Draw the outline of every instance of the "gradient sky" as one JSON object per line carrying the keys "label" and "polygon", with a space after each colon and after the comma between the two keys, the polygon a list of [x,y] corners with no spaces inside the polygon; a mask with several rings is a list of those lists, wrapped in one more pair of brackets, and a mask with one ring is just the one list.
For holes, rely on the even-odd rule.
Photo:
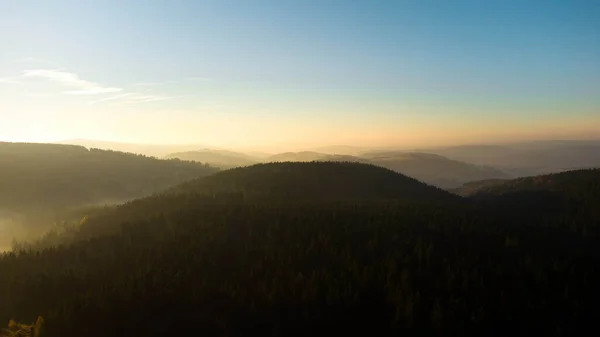
{"label": "gradient sky", "polygon": [[415,146],[549,138],[600,138],[600,1],[567,0],[373,1],[330,0],[276,1],[177,1],[131,0],[65,1],[1,0],[0,5],[0,140],[21,141],[52,141],[75,138],[151,143],[194,143],[234,147],[331,145],[338,144],[377,146],[382,145]]}

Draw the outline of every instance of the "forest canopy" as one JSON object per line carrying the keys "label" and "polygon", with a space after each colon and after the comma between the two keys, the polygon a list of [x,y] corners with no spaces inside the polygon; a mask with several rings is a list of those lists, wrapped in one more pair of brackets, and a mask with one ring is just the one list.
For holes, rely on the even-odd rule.
{"label": "forest canopy", "polygon": [[[39,315],[45,318],[47,336],[99,336],[116,335],[163,336],[201,331],[208,335],[228,336],[250,335],[305,336],[346,334],[436,336],[572,335],[595,326],[600,270],[597,263],[600,216],[596,182],[600,171],[577,171],[535,178],[539,181],[560,181],[570,186],[562,207],[549,214],[542,194],[526,194],[531,206],[511,209],[515,194],[490,194],[487,200],[439,197],[446,193],[386,170],[362,164],[332,163],[287,163],[254,166],[220,173],[154,196],[99,210],[36,243],[26,244],[0,258],[0,279],[0,317],[31,323]],[[346,181],[355,187],[373,184],[367,198],[338,199],[328,189],[338,186],[334,176],[355,177]],[[232,198],[204,193],[206,187],[230,186],[248,188],[261,193],[259,198]],[[268,177],[292,190],[286,196],[275,190],[271,199],[264,196],[271,192]],[[378,180],[395,187],[404,187],[398,198],[383,193],[386,198],[374,197],[388,188]],[[510,182],[511,189],[528,188],[527,180]],[[329,198],[305,199],[306,194],[321,192]],[[304,180],[308,185],[294,183],[301,175],[322,177]],[[421,193],[422,199],[410,200],[404,197],[406,193]]]}

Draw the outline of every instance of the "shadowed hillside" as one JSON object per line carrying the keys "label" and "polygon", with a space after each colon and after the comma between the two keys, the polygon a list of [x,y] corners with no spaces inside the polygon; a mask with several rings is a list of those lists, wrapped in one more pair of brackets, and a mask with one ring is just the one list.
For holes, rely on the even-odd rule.
{"label": "shadowed hillside", "polygon": [[[532,223],[549,222],[564,218],[565,214],[575,215],[583,219],[600,217],[600,169],[590,169],[588,170],[579,170],[522,178],[511,180],[480,183],[474,188],[467,188],[458,193],[468,196],[469,200],[491,212],[490,216],[505,219],[509,222],[513,217],[528,218]],[[596,224],[589,222],[583,224],[580,230],[586,232]]]}
{"label": "shadowed hillside", "polygon": [[460,187],[454,188],[447,190],[458,195],[463,196],[469,196],[478,192],[485,189],[495,185],[499,185],[509,181],[509,179],[489,179],[485,180],[480,180],[472,181],[465,183]]}
{"label": "shadowed hillside", "polygon": [[[54,235],[72,235],[71,243],[35,252],[22,250],[0,257],[0,276],[0,290],[0,317],[30,323],[40,314],[45,320],[46,337],[161,336],[186,335],[192,321],[195,330],[210,336],[238,335],[331,336],[340,334],[434,336],[560,335],[556,331],[590,331],[598,319],[595,309],[600,273],[597,267],[600,214],[593,198],[597,171],[580,171],[562,175],[551,181],[533,177],[524,185],[553,186],[554,192],[572,194],[582,190],[579,201],[547,217],[543,202],[514,213],[503,203],[437,203],[446,197],[445,193],[420,203],[380,199],[379,196],[436,195],[438,191],[391,171],[361,163],[269,163],[222,172],[178,187],[179,193],[157,195],[103,210]],[[212,190],[243,191],[257,197],[251,200],[216,198],[204,192]],[[287,198],[309,199],[303,203],[272,202]],[[343,203],[338,193],[356,198]],[[338,202],[323,202],[323,196]],[[352,186],[340,187],[342,180]]]}
{"label": "shadowed hillside", "polygon": [[418,181],[387,169],[367,164],[346,162],[286,162],[280,163],[259,164],[245,168],[237,168],[221,172],[212,176],[185,183],[170,191],[174,193],[191,192],[209,195],[228,193],[237,193],[241,198],[254,199],[270,199],[274,201],[327,200],[382,199],[408,199],[416,201],[447,201],[456,199],[451,194],[434,187],[428,186]]}
{"label": "shadowed hillside", "polygon": [[553,192],[562,194],[570,197],[582,199],[594,199],[600,197],[600,169],[588,169],[586,170],[574,170],[565,172],[514,179],[513,180],[499,181],[488,184],[480,184],[477,189],[469,193],[474,197],[481,197],[479,198],[498,196],[514,193],[525,192]]}

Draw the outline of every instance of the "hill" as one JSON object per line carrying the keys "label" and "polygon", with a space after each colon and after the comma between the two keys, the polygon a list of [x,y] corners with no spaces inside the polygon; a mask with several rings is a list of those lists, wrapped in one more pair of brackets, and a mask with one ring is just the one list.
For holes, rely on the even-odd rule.
{"label": "hill", "polygon": [[155,144],[133,143],[117,142],[87,139],[71,139],[54,143],[54,144],[65,145],[73,145],[82,146],[89,149],[98,149],[132,153],[161,158],[171,153],[188,151],[192,151],[196,149],[206,147],[206,145],[194,144],[175,144],[171,145],[165,144]]}
{"label": "hill", "polygon": [[237,168],[220,172],[211,176],[187,182],[171,190],[170,193],[197,193],[207,195],[230,194],[238,194],[241,198],[278,201],[301,201],[312,200],[331,201],[365,199],[409,199],[415,201],[434,201],[438,200],[447,201],[456,199],[451,194],[434,187],[428,186],[418,181],[387,169],[368,164],[345,162],[286,162],[278,163],[259,164],[244,168]]}
{"label": "hill", "polygon": [[169,159],[176,159],[206,163],[217,168],[225,169],[256,164],[259,160],[248,155],[236,152],[223,150],[218,150],[206,149],[204,150],[181,152],[170,154],[164,158]]}
{"label": "hill", "polygon": [[498,181],[487,184],[479,184],[469,195],[475,198],[489,198],[508,195],[514,195],[515,193],[538,192],[547,192],[560,194],[572,198],[590,200],[594,200],[600,197],[600,169],[587,169],[583,170],[575,170],[557,173],[527,177],[503,181]]}
{"label": "hill", "polygon": [[[413,191],[438,191],[389,170],[363,164],[326,162],[263,164],[226,171],[178,187],[179,193],[158,194],[94,213],[55,235],[83,236],[86,240],[31,252],[23,249],[0,257],[0,275],[11,275],[0,279],[0,319],[33,322],[38,315],[45,317],[47,337],[104,336],[171,336],[200,331],[206,335],[330,336],[339,334],[441,336],[557,335],[556,331],[588,331],[596,325],[597,285],[600,281],[596,260],[600,255],[600,209],[584,195],[566,211],[550,217],[537,205],[515,212],[500,203],[462,203],[427,201],[409,204],[403,200],[386,200],[387,196],[417,196]],[[558,191],[586,190],[597,172],[575,172],[541,184]],[[212,198],[209,189],[249,192],[253,199]],[[285,201],[293,196],[307,201],[294,204]],[[310,194],[323,194],[327,197],[305,198]],[[351,187],[339,186],[343,180]]]}
{"label": "hill", "polygon": [[[579,170],[500,181],[493,181],[476,183],[470,188],[464,188],[461,192],[473,203],[486,210],[490,216],[500,219],[504,219],[510,223],[511,219],[518,218],[527,219],[532,223],[547,223],[563,219],[568,214],[584,219],[600,218],[600,169],[590,169],[588,170]],[[585,224],[579,229],[585,232],[596,225],[588,221],[580,220]]]}
{"label": "hill", "polygon": [[365,163],[383,167],[419,180],[428,184],[447,189],[456,188],[469,181],[487,179],[509,179],[510,175],[495,168],[470,164],[446,158],[442,156],[426,153],[392,151],[380,152],[369,152],[354,156],[350,155],[333,155],[322,153],[307,151],[305,152],[290,152],[278,154],[268,158],[267,162],[322,161],[340,161]]}
{"label": "hill", "polygon": [[193,178],[214,173],[216,169],[200,164],[175,160],[160,160],[142,155],[86,148],[79,146],[46,144],[0,143],[0,209],[16,211],[25,211],[79,206],[89,204],[118,202],[151,194]]}

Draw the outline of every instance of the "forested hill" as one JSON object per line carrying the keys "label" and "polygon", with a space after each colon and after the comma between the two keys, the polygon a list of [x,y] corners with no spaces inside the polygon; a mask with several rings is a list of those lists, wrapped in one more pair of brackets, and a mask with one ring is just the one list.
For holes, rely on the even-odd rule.
{"label": "forested hill", "polygon": [[227,170],[213,175],[184,183],[168,192],[173,193],[195,193],[209,195],[222,195],[227,194],[247,199],[277,201],[300,201],[304,200],[317,201],[332,201],[370,199],[386,199],[420,201],[452,201],[460,198],[438,188],[427,185],[414,179],[384,168],[368,164],[352,162],[284,162],[280,163],[257,164],[252,166]]}
{"label": "forested hill", "polygon": [[[208,336],[330,336],[359,334],[369,336],[560,336],[583,335],[596,327],[600,276],[597,260],[600,256],[599,233],[600,215],[590,203],[576,203],[571,211],[547,218],[528,216],[545,212],[535,207],[503,219],[469,207],[372,200],[333,203],[315,201],[296,205],[268,202],[240,202],[187,193],[154,196],[127,203],[95,225],[108,224],[115,230],[110,233],[87,231],[103,217],[90,216],[69,231],[89,235],[88,240],[35,252],[21,251],[0,256],[0,276],[0,319],[32,323],[39,314],[46,320],[46,337],[155,336],[196,335],[196,331]],[[288,172],[300,167],[311,173],[335,171],[335,175],[350,176],[337,170],[384,173],[370,166],[312,164],[265,165],[219,173],[210,179],[222,179],[231,173],[251,180],[260,172]],[[574,177],[573,188],[584,189],[588,181]],[[502,213],[503,204],[491,203]],[[323,190],[334,185],[318,184]]]}
{"label": "forested hill", "polygon": [[45,144],[15,143],[0,143],[0,209],[17,211],[108,202],[116,202],[148,195],[160,191],[188,180],[214,173],[217,169],[200,164],[175,160],[159,160],[155,158],[120,152],[85,148],[80,146]]}
{"label": "forested hill", "polygon": [[481,184],[478,188],[471,191],[470,195],[476,197],[488,197],[523,192],[551,192],[560,193],[570,197],[583,199],[596,198],[600,197],[600,169],[583,169],[530,177],[525,177],[511,180],[499,181],[488,184]]}
{"label": "forested hill", "polygon": [[584,169],[552,174],[520,178],[512,180],[503,180],[483,182],[469,186],[456,192],[467,197],[467,200],[491,210],[496,217],[520,217],[546,219],[563,217],[565,213],[577,214],[582,218],[600,215],[600,169]]}

